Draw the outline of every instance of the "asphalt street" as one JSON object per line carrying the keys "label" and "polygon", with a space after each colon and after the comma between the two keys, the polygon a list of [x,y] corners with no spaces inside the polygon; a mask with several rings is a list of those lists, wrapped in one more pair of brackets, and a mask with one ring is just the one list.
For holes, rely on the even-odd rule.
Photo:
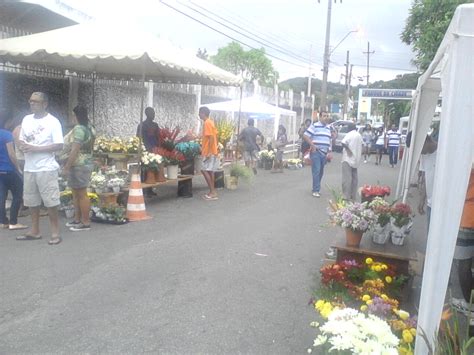
{"label": "asphalt street", "polygon": [[[327,199],[331,197],[327,185],[340,190],[340,154],[336,154],[335,160],[326,167],[321,198],[312,198],[310,167],[277,175],[260,169],[252,184],[240,184],[237,191],[221,190],[218,201],[206,201],[201,197],[206,191],[203,177],[194,178],[194,198],[176,198],[176,186],[161,186],[157,197],[147,201],[147,212],[154,218],[121,226],[94,224],[91,231],[77,233],[69,232],[62,221],[62,243],[57,246],[48,246],[49,228],[46,217],[41,220],[43,240],[22,242],[14,240],[18,233],[0,230],[0,268],[1,272],[0,303],[0,353],[203,353],[302,354],[313,343],[314,331],[308,324],[317,318],[314,310],[307,304],[317,283],[319,269],[337,228],[327,226]],[[398,169],[389,168],[386,155],[383,166],[376,166],[373,161],[362,165],[359,171],[359,183],[396,185]],[[424,218],[417,217],[415,231],[424,229]],[[422,251],[424,238],[417,238],[417,248]],[[29,218],[23,218],[20,223],[29,223]]]}

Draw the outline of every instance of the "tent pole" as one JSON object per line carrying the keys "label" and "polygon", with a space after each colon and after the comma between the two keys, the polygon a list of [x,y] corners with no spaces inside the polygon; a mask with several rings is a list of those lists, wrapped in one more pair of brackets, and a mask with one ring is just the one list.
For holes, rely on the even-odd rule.
{"label": "tent pole", "polygon": [[240,135],[240,130],[241,112],[242,101],[243,89],[243,84],[241,84],[240,89],[239,109],[238,115],[237,134],[237,142],[235,148],[234,160],[237,161],[238,161],[237,157],[238,153],[238,139]]}
{"label": "tent pole", "polygon": [[[145,85],[145,57],[143,61],[142,73],[142,77],[141,79],[143,87],[142,86],[142,91],[140,107],[140,114],[139,135],[139,142],[138,151],[139,161],[141,161],[142,152],[143,120],[144,108],[144,104],[145,96],[147,91]],[[141,166],[142,165],[138,164],[138,172],[141,176]]]}
{"label": "tent pole", "polygon": [[92,74],[92,118],[93,126],[95,127],[96,122],[95,121],[95,86],[96,78],[96,74],[95,70]]}

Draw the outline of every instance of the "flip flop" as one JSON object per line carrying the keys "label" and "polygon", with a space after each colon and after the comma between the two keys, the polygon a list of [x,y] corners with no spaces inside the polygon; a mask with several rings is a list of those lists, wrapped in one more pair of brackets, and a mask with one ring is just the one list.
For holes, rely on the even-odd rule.
{"label": "flip flop", "polygon": [[17,235],[16,240],[20,241],[24,241],[37,240],[42,239],[42,236],[40,235],[36,236],[28,235],[21,235],[23,236],[18,236]]}
{"label": "flip flop", "polygon": [[61,243],[62,239],[62,238],[58,236],[58,237],[51,238],[48,242],[49,245],[57,245],[57,244]]}
{"label": "flip flop", "polygon": [[17,225],[9,225],[9,230],[18,230],[27,229],[28,227],[28,226],[20,224],[15,224]]}
{"label": "flip flop", "polygon": [[214,197],[207,194],[205,194],[204,196],[203,194],[203,199],[206,200],[210,201],[217,200],[218,200],[218,197]]}

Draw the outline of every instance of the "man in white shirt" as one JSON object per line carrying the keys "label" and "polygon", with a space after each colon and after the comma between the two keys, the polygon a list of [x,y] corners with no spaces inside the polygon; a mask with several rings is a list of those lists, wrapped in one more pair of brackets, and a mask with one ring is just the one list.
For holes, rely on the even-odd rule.
{"label": "man in white shirt", "polygon": [[20,136],[20,148],[25,154],[24,181],[24,205],[30,207],[32,219],[32,229],[24,235],[17,237],[17,240],[34,240],[41,239],[39,227],[40,208],[42,201],[48,211],[51,228],[51,238],[48,243],[52,245],[58,244],[62,241],[59,235],[58,212],[57,208],[60,204],[58,178],[59,166],[55,159],[55,152],[61,150],[63,146],[63,134],[61,125],[58,119],[47,112],[48,100],[47,95],[41,92],[36,92],[31,95],[29,102],[32,114],[25,116],[22,122]]}
{"label": "man in white shirt", "polygon": [[356,200],[358,183],[358,173],[357,169],[360,164],[362,156],[362,150],[363,140],[361,134],[356,130],[356,125],[352,123],[348,127],[350,131],[346,134],[341,143],[343,148],[342,157],[342,190],[345,199],[354,201]]}

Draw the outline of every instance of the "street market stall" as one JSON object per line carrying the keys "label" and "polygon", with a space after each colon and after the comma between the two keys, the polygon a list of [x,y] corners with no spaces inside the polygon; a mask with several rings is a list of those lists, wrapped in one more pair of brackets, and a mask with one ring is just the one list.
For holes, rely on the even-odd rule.
{"label": "street market stall", "polygon": [[[432,201],[432,208],[425,260],[418,323],[418,333],[424,332],[428,339],[429,345],[433,348],[444,304],[453,257],[470,173],[474,156],[474,142],[472,138],[474,134],[474,73],[472,69],[474,53],[474,4],[465,4],[458,7],[441,44],[430,66],[419,79],[409,123],[409,128],[412,132],[412,143],[404,159],[403,168],[400,173],[398,194],[406,200],[410,183],[410,179],[414,176],[423,145],[433,117],[439,95],[443,92],[443,98]],[[422,337],[417,337],[415,354],[428,354],[428,347]]]}

